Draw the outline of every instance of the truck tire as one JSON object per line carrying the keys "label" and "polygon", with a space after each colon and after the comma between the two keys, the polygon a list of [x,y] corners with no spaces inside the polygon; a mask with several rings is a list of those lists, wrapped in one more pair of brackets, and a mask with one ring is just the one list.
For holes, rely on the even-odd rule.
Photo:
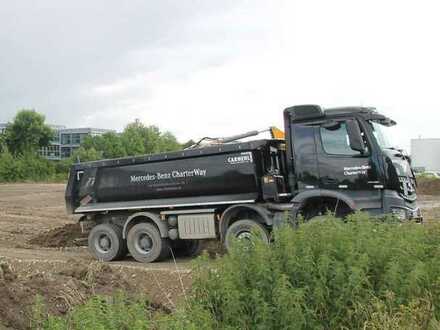
{"label": "truck tire", "polygon": [[167,256],[169,252],[169,244],[168,240],[162,238],[159,231],[155,225],[150,223],[138,223],[129,230],[127,237],[127,243],[128,249],[133,258],[138,261],[144,263],[151,263]]}
{"label": "truck tire", "polygon": [[199,240],[191,240],[187,239],[189,240],[180,240],[172,241],[171,246],[176,257],[194,257],[198,256],[201,252],[203,247],[202,244],[203,243]]}
{"label": "truck tire", "polygon": [[99,260],[104,261],[110,261],[119,259],[125,256],[127,252],[126,247],[126,243],[122,236],[122,232],[121,228],[113,224],[106,223],[104,224],[100,224],[92,228],[88,237],[88,245],[89,249],[94,256]]}
{"label": "truck tire", "polygon": [[162,247],[161,252],[158,258],[157,257],[157,261],[162,260],[169,258],[171,254],[170,249],[171,246],[170,241],[171,240],[162,238]]}
{"label": "truck tire", "polygon": [[187,240],[186,245],[183,251],[184,255],[190,257],[195,257],[199,255],[200,255],[201,252],[203,247],[202,245],[202,241],[198,240]]}
{"label": "truck tire", "polygon": [[270,235],[266,228],[263,225],[253,220],[244,219],[246,220],[239,220],[235,222],[227,229],[225,237],[225,246],[228,252],[230,250],[234,240],[237,239],[241,240],[242,239],[250,239],[251,235],[255,233],[260,237],[263,242],[268,243],[270,242]]}

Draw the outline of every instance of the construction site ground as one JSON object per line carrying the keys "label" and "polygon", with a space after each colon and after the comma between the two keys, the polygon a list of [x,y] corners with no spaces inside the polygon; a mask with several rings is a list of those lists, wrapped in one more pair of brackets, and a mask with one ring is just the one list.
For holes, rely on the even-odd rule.
{"label": "construction site ground", "polygon": [[[37,295],[42,296],[49,308],[50,312],[61,315],[67,312],[72,306],[85,302],[92,294],[109,294],[119,290],[132,294],[145,294],[156,307],[166,311],[173,309],[180,300],[185,298],[191,284],[191,258],[178,258],[150,264],[141,264],[128,257],[122,261],[107,263],[98,262],[90,255],[86,246],[86,236],[82,234],[79,225],[66,214],[64,200],[65,184],[45,184],[24,183],[20,184],[0,184],[0,329],[15,328],[22,329],[28,327],[32,318],[32,306]],[[421,195],[419,199],[426,221],[433,221],[440,218],[440,199],[433,190],[427,190],[429,194]]]}

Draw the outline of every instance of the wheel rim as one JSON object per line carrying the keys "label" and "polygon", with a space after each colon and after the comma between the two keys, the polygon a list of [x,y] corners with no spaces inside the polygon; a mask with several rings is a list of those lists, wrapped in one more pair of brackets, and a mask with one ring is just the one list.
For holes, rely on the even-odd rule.
{"label": "wheel rim", "polygon": [[140,233],[135,241],[135,246],[138,251],[143,254],[147,254],[150,253],[153,247],[154,243],[152,238],[149,234],[145,233]]}
{"label": "wheel rim", "polygon": [[105,233],[101,233],[95,242],[95,247],[97,251],[104,254],[110,252],[112,248],[112,242],[111,237],[107,234]]}
{"label": "wheel rim", "polygon": [[244,240],[250,241],[252,236],[252,233],[249,231],[239,231],[241,232],[237,233],[236,238],[241,241],[246,241]]}

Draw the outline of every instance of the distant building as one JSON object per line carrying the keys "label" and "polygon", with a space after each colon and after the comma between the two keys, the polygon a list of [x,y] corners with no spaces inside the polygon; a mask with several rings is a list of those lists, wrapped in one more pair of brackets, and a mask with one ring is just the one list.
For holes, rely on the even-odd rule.
{"label": "distant building", "polygon": [[411,152],[412,164],[413,168],[419,172],[428,171],[433,171],[440,172],[440,138],[421,138],[417,139],[411,139]]}
{"label": "distant building", "polygon": [[74,151],[80,147],[84,140],[88,136],[98,136],[110,132],[114,131],[106,129],[88,128],[58,128],[56,132],[54,140],[51,142],[50,146],[40,149],[39,154],[43,157],[54,160],[59,160],[68,158],[72,155]]}
{"label": "distant building", "polygon": [[[54,137],[49,146],[40,149],[38,153],[43,157],[52,160],[60,160],[69,158],[72,154],[83,142],[86,136],[98,136],[110,132],[114,132],[113,130],[92,128],[66,128],[65,126],[53,125],[49,125],[55,132]],[[0,134],[4,133],[7,124],[0,124]]]}

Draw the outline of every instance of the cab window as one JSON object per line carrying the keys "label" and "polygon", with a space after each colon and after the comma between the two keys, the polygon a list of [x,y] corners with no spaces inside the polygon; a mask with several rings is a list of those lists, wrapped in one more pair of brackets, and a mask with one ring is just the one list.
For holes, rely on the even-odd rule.
{"label": "cab window", "polygon": [[341,122],[336,125],[332,127],[320,127],[320,132],[322,143],[324,150],[327,154],[342,155],[352,156],[361,155],[361,153],[352,149],[351,150],[347,128],[345,122]]}

